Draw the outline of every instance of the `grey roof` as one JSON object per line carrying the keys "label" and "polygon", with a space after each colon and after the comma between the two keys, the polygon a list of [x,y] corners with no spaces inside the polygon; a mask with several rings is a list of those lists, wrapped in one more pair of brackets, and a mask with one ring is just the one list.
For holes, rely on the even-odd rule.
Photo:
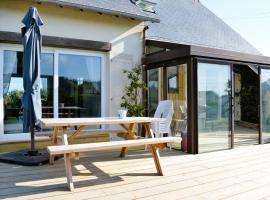
{"label": "grey roof", "polygon": [[80,8],[93,11],[105,13],[122,16],[128,17],[136,19],[148,21],[159,22],[159,20],[156,14],[148,12],[143,11],[138,7],[132,3],[128,0],[35,0],[39,2],[44,2],[62,5],[65,6],[77,7]]}
{"label": "grey roof", "polygon": [[157,14],[160,20],[160,23],[151,23],[145,37],[148,39],[176,43],[201,46],[234,51],[251,54],[261,55],[261,53],[244,39],[235,31],[231,27],[226,24],[219,18],[200,3],[196,2],[193,0],[157,0],[157,4],[155,8]]}

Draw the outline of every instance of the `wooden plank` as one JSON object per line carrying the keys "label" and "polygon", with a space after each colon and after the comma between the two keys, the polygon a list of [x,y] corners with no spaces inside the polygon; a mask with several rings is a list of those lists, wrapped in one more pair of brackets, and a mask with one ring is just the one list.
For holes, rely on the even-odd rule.
{"label": "wooden plank", "polygon": [[59,146],[50,146],[47,148],[50,154],[52,155],[70,153],[80,152],[95,151],[102,150],[115,149],[123,147],[132,147],[140,145],[147,145],[151,144],[168,143],[179,142],[180,138],[174,137],[165,137],[163,138],[152,138],[136,140],[117,141],[107,142],[94,143],[80,144],[73,144],[66,146],[63,145]]}
{"label": "wooden plank", "polygon": [[[111,50],[111,43],[107,42],[95,41],[89,40],[77,39],[61,37],[49,36],[44,35],[42,36],[43,40],[42,42],[44,46],[52,47],[56,47],[74,49],[94,50],[107,52]],[[21,33],[12,32],[0,31],[0,43],[4,43],[21,44]]]}
{"label": "wooden plank", "polygon": [[[106,160],[111,158],[111,154],[101,152],[93,154],[91,153],[89,158],[85,158],[80,164],[76,164],[76,167],[83,166],[92,173],[87,174],[79,168],[77,176],[74,176],[74,182],[81,186],[76,189],[75,193],[69,193],[63,189],[63,185],[64,181],[63,174],[53,170],[48,166],[17,168],[17,170],[23,174],[14,174],[13,171],[0,174],[0,180],[3,184],[9,184],[12,188],[1,189],[0,199],[13,199],[24,200],[29,199],[64,200],[74,199],[75,194],[77,199],[132,199],[168,199],[168,197],[184,199],[196,199],[200,197],[217,199],[219,197],[226,197],[236,195],[234,199],[241,198],[241,193],[247,198],[246,192],[250,192],[255,191],[259,197],[270,193],[261,194],[261,186],[266,190],[270,182],[269,175],[269,145],[262,145],[237,149],[233,150],[196,155],[184,155],[174,151],[166,151],[163,161],[166,166],[167,172],[165,177],[151,176],[147,174],[151,168],[151,163],[149,158],[144,158],[136,159],[131,161],[127,159],[114,161],[114,158],[110,161]],[[18,179],[7,182],[3,177],[7,174],[17,176]],[[63,169],[62,161],[58,161],[56,167],[58,171]],[[24,170],[36,171],[34,176],[29,176]],[[95,162],[95,166],[90,165],[89,160],[96,156]],[[15,165],[4,164],[4,166],[9,166],[10,170],[15,170]],[[245,182],[254,182],[256,188],[249,187],[249,183],[245,184]],[[133,173],[141,173],[140,176],[129,175]],[[96,167],[101,170],[100,172],[94,171]],[[255,193],[250,195],[253,197],[257,195]],[[100,190],[103,192],[94,193]],[[119,173],[119,169],[124,171]],[[91,176],[93,172],[96,176]],[[47,172],[45,169],[52,170]],[[121,180],[116,179],[120,176]],[[117,152],[112,155],[116,156]]]}
{"label": "wooden plank", "polygon": [[141,123],[150,123],[158,121],[162,121],[165,120],[160,118],[140,117],[128,117],[121,119],[117,117],[107,117],[105,118],[43,118],[40,120],[42,124],[43,127],[47,127],[64,126],[70,127],[77,126],[85,125],[86,126],[94,125],[98,125],[109,124],[107,125],[114,124],[122,124]]}
{"label": "wooden plank", "polygon": [[146,65],[151,64],[163,62],[172,60],[177,59],[181,57],[185,57],[190,55],[190,47],[188,46],[183,46],[183,45],[171,50],[147,55],[142,58],[142,63]]}
{"label": "wooden plank", "polygon": [[155,40],[151,40],[147,39],[145,41],[146,44],[144,45],[151,46],[167,49],[174,49],[180,47],[178,46],[183,46],[183,45],[175,43],[167,42],[159,41]]}

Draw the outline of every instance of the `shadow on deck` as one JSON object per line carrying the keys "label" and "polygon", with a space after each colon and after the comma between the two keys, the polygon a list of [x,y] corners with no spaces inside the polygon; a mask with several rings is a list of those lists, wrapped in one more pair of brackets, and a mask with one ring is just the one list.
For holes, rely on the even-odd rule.
{"label": "shadow on deck", "polygon": [[[130,151],[128,155],[124,158],[119,158],[119,151],[111,152],[99,152],[84,154],[83,153],[79,161],[72,161],[75,188],[75,193],[82,192],[84,193],[90,190],[91,195],[90,196],[96,194],[96,196],[107,194],[100,192],[100,188],[116,187],[118,185],[123,185],[127,184],[126,179],[137,179],[140,183],[143,177],[158,177],[156,173],[155,166],[151,154],[147,151],[140,151]],[[63,160],[62,158],[53,165],[47,165],[35,167],[30,167],[8,164],[0,163],[0,199],[15,198],[21,199],[49,198],[51,195],[55,200],[54,196],[67,194],[71,195],[72,193],[68,191],[66,184],[65,168]],[[164,151],[161,151],[161,160],[168,159],[171,157],[186,155],[183,152],[171,150]],[[90,195],[86,195],[87,199]],[[166,169],[166,163],[164,167]]]}

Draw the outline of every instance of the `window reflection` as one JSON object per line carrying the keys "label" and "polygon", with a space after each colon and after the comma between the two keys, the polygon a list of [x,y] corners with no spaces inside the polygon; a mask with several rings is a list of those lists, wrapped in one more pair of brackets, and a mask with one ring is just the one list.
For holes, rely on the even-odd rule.
{"label": "window reflection", "polygon": [[148,79],[148,111],[150,117],[154,116],[154,114],[158,105],[159,99],[159,70],[158,68],[156,69],[152,69],[147,71]]}
{"label": "window reflection", "polygon": [[211,151],[230,148],[229,147],[230,123],[230,90],[231,84],[230,69],[230,65],[221,65],[215,64],[199,63],[198,66],[198,122],[199,144],[199,152]]}
{"label": "window reflection", "polygon": [[[173,101],[174,113],[171,125],[172,135],[182,137],[182,145],[181,147],[183,151],[187,151],[187,81],[187,65],[185,64],[180,64],[182,65],[171,66],[166,68],[167,70],[167,99]],[[179,145],[173,145],[177,148],[179,148]]]}
{"label": "window reflection", "polygon": [[[3,86],[4,102],[4,133],[13,133],[22,132],[23,115],[22,114],[22,101],[21,101],[23,93],[23,77],[22,73],[23,65],[22,66],[23,53],[18,51],[4,51],[4,72],[3,76],[4,80]],[[42,117],[53,117],[52,107],[53,105],[53,54],[42,54],[41,59],[41,87],[42,109]]]}
{"label": "window reflection", "polygon": [[262,129],[263,143],[270,143],[270,70],[268,69],[262,69],[261,72],[261,85],[262,111]]}
{"label": "window reflection", "polygon": [[59,117],[97,117],[101,116],[101,57],[91,56],[74,55],[66,54],[60,54],[59,57]]}

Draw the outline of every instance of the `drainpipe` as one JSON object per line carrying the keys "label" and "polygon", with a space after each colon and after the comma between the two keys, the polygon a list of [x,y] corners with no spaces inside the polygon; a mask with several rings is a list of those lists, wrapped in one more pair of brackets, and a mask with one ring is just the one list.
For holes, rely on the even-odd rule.
{"label": "drainpipe", "polygon": [[[143,30],[143,55],[144,57],[147,53],[146,41],[145,38],[146,32],[149,28],[150,27],[146,25]],[[144,90],[142,96],[143,102],[145,107],[145,111],[144,116],[148,116],[148,108],[147,95],[147,91]],[[143,81],[147,84],[147,72],[145,68],[145,65],[142,65],[143,70],[143,74],[142,77]]]}
{"label": "drainpipe", "polygon": [[149,28],[149,26],[145,26],[143,30],[143,55],[146,55],[147,53],[146,41],[145,38],[146,32]]}

